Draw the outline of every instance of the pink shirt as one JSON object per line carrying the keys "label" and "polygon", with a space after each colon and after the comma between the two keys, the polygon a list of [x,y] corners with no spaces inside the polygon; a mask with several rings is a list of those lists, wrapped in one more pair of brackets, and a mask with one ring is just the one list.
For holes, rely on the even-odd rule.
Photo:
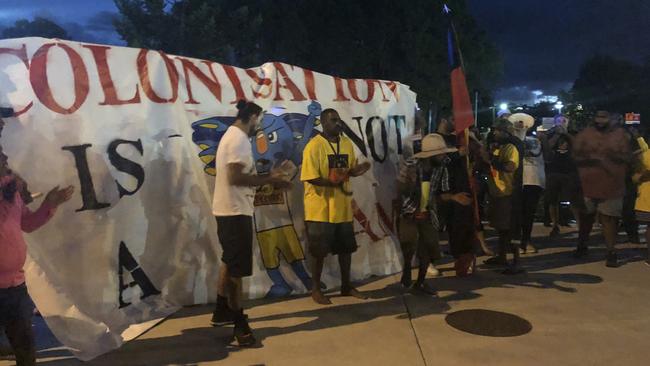
{"label": "pink shirt", "polygon": [[[0,288],[14,287],[24,283],[25,279],[23,269],[26,258],[27,247],[23,236],[23,232],[30,232],[34,231],[46,223],[52,216],[55,210],[44,203],[37,211],[32,212],[27,208],[18,192],[17,192],[14,198],[14,202],[9,202],[0,197]],[[0,179],[0,187],[11,181],[15,177],[11,176],[6,176]]]}
{"label": "pink shirt", "polygon": [[602,132],[594,127],[587,127],[576,136],[573,149],[574,155],[582,185],[583,195],[588,198],[601,199],[615,199],[622,198],[625,194],[625,181],[627,164],[631,159],[630,138],[623,128],[616,127]]}

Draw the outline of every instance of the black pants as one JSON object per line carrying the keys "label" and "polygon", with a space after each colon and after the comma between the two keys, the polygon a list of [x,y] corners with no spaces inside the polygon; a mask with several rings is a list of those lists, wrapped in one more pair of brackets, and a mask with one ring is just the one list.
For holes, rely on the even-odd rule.
{"label": "black pants", "polygon": [[521,228],[522,236],[522,245],[530,243],[535,214],[539,200],[543,192],[543,188],[539,186],[525,185],[523,189],[522,211],[522,224]]}
{"label": "black pants", "polygon": [[623,199],[622,222],[624,228],[628,236],[628,239],[638,239],[638,223],[636,219],[634,210],[635,202],[637,197],[637,193],[636,186],[628,175],[626,179],[626,186],[625,195]]}
{"label": "black pants", "polygon": [[0,289],[0,328],[4,328],[4,330],[16,356],[16,361],[18,366],[28,366],[35,365],[35,341],[31,321],[34,308],[31,299],[28,294],[25,284],[15,287]]}

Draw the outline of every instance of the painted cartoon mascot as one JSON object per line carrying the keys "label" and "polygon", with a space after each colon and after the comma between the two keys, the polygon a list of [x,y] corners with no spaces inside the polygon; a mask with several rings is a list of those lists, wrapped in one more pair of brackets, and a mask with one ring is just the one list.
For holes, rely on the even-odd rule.
{"label": "painted cartoon mascot", "polygon": [[[304,263],[305,255],[293,222],[293,218],[286,191],[275,191],[270,185],[258,188],[255,198],[255,209],[254,222],[263,263],[269,277],[273,283],[266,297],[280,297],[290,295],[294,290],[280,270],[280,255],[290,266],[291,270],[307,290],[311,289],[312,283],[310,275],[306,271]],[[292,113],[265,113],[258,129],[252,141],[253,153],[258,174],[268,174],[271,168],[286,160],[298,167],[302,164],[302,151],[309,140],[316,132],[315,127],[318,123],[317,117],[321,112],[321,105],[314,101],[308,107],[308,114]],[[199,156],[205,164],[204,171],[210,175],[215,175],[214,159],[219,142],[227,129],[234,121],[234,117],[214,117],[192,123],[193,140],[201,149]],[[280,111],[278,107],[271,112]],[[297,168],[294,173],[294,179],[297,174]]]}

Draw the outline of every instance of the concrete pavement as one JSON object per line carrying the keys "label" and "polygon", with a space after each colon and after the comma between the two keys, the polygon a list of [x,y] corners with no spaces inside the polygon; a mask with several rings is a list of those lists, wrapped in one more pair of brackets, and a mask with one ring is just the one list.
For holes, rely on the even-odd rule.
{"label": "concrete pavement", "polygon": [[[185,308],[148,332],[117,350],[84,364],[71,358],[62,351],[50,348],[40,353],[40,362],[45,365],[254,365],[591,365],[645,365],[649,356],[650,320],[650,267],[644,264],[645,245],[622,244],[622,255],[629,262],[620,268],[614,269],[604,267],[605,248],[598,246],[584,260],[574,261],[568,252],[573,248],[574,231],[566,228],[564,237],[559,239],[536,238],[542,249],[539,253],[524,256],[527,274],[507,277],[494,270],[483,268],[472,278],[455,278],[450,263],[440,266],[443,276],[429,279],[429,283],[440,291],[436,298],[408,293],[397,285],[398,275],[370,279],[360,288],[372,297],[365,301],[334,296],[332,307],[317,306],[307,296],[279,301],[260,300],[251,302],[249,316],[260,346],[249,349],[238,349],[227,345],[232,328],[212,328],[209,324],[212,307],[198,306]],[[452,316],[464,325],[464,331],[448,325],[449,315],[462,310],[478,310]],[[521,317],[503,322],[498,314],[485,309]],[[549,229],[535,226],[535,236],[544,237]],[[474,334],[508,334],[522,333],[507,337]],[[0,365],[13,364],[9,361],[0,361]],[[596,236],[595,243],[603,240]]]}

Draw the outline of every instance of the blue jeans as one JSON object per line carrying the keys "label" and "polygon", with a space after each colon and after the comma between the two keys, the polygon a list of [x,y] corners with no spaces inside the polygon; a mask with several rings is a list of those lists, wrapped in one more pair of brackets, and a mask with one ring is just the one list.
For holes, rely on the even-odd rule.
{"label": "blue jeans", "polygon": [[32,329],[32,318],[34,307],[27,291],[26,285],[24,284],[14,287],[0,289],[0,329],[4,330],[16,356],[17,366],[28,366],[35,365],[35,344],[34,335]]}

